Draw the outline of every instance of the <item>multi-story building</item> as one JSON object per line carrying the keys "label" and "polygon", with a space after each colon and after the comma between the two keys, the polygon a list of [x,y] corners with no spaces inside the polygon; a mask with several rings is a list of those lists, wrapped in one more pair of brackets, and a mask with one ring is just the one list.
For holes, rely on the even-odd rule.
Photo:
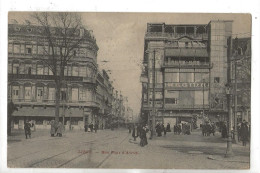
{"label": "multi-story building", "polygon": [[108,128],[111,126],[112,112],[112,108],[113,92],[113,88],[111,82],[109,81],[109,77],[106,71],[104,70],[98,72],[97,81],[97,95],[96,93],[97,102],[98,102],[100,106],[97,122],[99,125],[99,129]]}
{"label": "multi-story building", "polygon": [[164,123],[170,123],[172,126],[183,121],[189,122],[200,117],[206,119],[210,119],[214,121],[216,117],[227,116],[225,85],[227,82],[227,59],[230,54],[232,30],[232,21],[221,21],[211,21],[207,24],[194,25],[190,24],[184,25],[170,25],[163,23],[148,23],[145,37],[143,65],[144,63],[144,70],[142,74],[142,99],[141,114],[147,122],[152,113],[153,101],[155,102],[156,116],[156,121],[160,121]]}
{"label": "multi-story building", "polygon": [[[44,28],[40,26],[13,24],[8,24],[8,99],[13,101],[18,108],[18,111],[13,112],[13,128],[23,128],[24,122],[27,119],[33,121],[37,128],[48,128],[50,120],[54,119],[55,115],[55,90],[54,75],[47,65],[42,62],[46,58],[45,51],[51,51],[48,47],[48,42],[46,42],[46,35],[44,35]],[[77,31],[74,39],[83,38],[83,40],[78,48],[74,50],[74,56],[66,65],[64,74],[65,76],[65,80],[61,89],[61,93],[60,116],[65,124],[67,125],[71,124],[73,128],[83,128],[84,125],[94,120],[94,115],[98,114],[99,105],[96,101],[95,97],[97,66],[97,55],[98,47],[95,39],[89,31],[82,28]],[[50,28],[53,35],[59,30],[56,28]],[[56,48],[55,53],[59,54],[60,49]],[[57,39],[59,36],[57,33]]]}
{"label": "multi-story building", "polygon": [[[251,105],[251,38],[246,37],[248,38],[237,38],[233,39],[233,45],[232,66],[232,84],[234,91],[237,90],[237,92],[234,92],[233,101],[233,112],[236,113],[237,122],[242,122],[242,120],[246,120],[248,122],[252,121],[251,120],[251,113],[250,109]],[[235,107],[235,103],[236,105],[236,110]]]}

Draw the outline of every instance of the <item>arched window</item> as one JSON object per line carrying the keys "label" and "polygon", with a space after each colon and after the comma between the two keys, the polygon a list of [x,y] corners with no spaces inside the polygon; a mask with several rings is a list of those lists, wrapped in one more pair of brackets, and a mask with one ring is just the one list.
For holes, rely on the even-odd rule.
{"label": "arched window", "polygon": [[13,69],[12,67],[13,71],[13,74],[19,74],[19,62],[15,61],[13,63]]}

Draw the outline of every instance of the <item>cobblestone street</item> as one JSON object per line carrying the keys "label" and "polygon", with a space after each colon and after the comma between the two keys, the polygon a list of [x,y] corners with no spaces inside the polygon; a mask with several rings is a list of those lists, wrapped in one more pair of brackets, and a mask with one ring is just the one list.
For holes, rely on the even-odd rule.
{"label": "cobblestone street", "polygon": [[43,168],[60,168],[64,167],[69,168],[135,168],[180,169],[245,169],[249,168],[249,146],[243,147],[241,143],[233,144],[234,157],[228,159],[224,157],[226,149],[226,141],[220,137],[219,133],[214,136],[203,137],[200,131],[196,131],[189,135],[175,135],[171,132],[164,136],[160,137],[156,137],[152,140],[148,140],[148,145],[144,147],[140,147],[138,137],[137,141],[133,141],[131,134],[125,129],[113,130],[101,130],[96,133],[77,131],[67,132],[61,137],[49,137],[49,131],[38,131],[32,133],[32,138],[26,140],[22,132],[17,132],[12,136],[8,138],[8,167]]}

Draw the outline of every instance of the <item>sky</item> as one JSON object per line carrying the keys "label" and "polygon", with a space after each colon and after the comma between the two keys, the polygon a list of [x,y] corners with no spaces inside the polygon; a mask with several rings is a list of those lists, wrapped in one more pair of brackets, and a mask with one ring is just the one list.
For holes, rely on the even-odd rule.
{"label": "sky", "polygon": [[[91,13],[81,13],[84,25],[90,30],[92,30],[97,42],[99,49],[97,58],[100,69],[110,70],[110,77],[116,90],[121,91],[122,95],[128,98],[129,105],[134,110],[134,114],[137,116],[140,111],[141,101],[141,85],[140,80],[141,68],[140,64],[143,58],[144,46],[144,39],[147,23],[185,24],[208,24],[212,20],[233,20],[233,37],[247,37],[251,35],[251,16],[248,14],[236,14],[232,13],[226,14],[188,13],[110,13],[93,12]],[[9,22],[11,19],[15,19],[20,23],[28,18],[28,12],[26,13],[9,13]]]}

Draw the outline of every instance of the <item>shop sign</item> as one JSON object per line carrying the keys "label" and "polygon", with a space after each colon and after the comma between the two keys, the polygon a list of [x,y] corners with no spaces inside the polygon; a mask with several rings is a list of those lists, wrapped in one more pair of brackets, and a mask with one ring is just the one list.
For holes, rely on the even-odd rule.
{"label": "shop sign", "polygon": [[203,87],[207,88],[209,87],[209,83],[165,83],[165,87],[172,88],[203,88]]}

